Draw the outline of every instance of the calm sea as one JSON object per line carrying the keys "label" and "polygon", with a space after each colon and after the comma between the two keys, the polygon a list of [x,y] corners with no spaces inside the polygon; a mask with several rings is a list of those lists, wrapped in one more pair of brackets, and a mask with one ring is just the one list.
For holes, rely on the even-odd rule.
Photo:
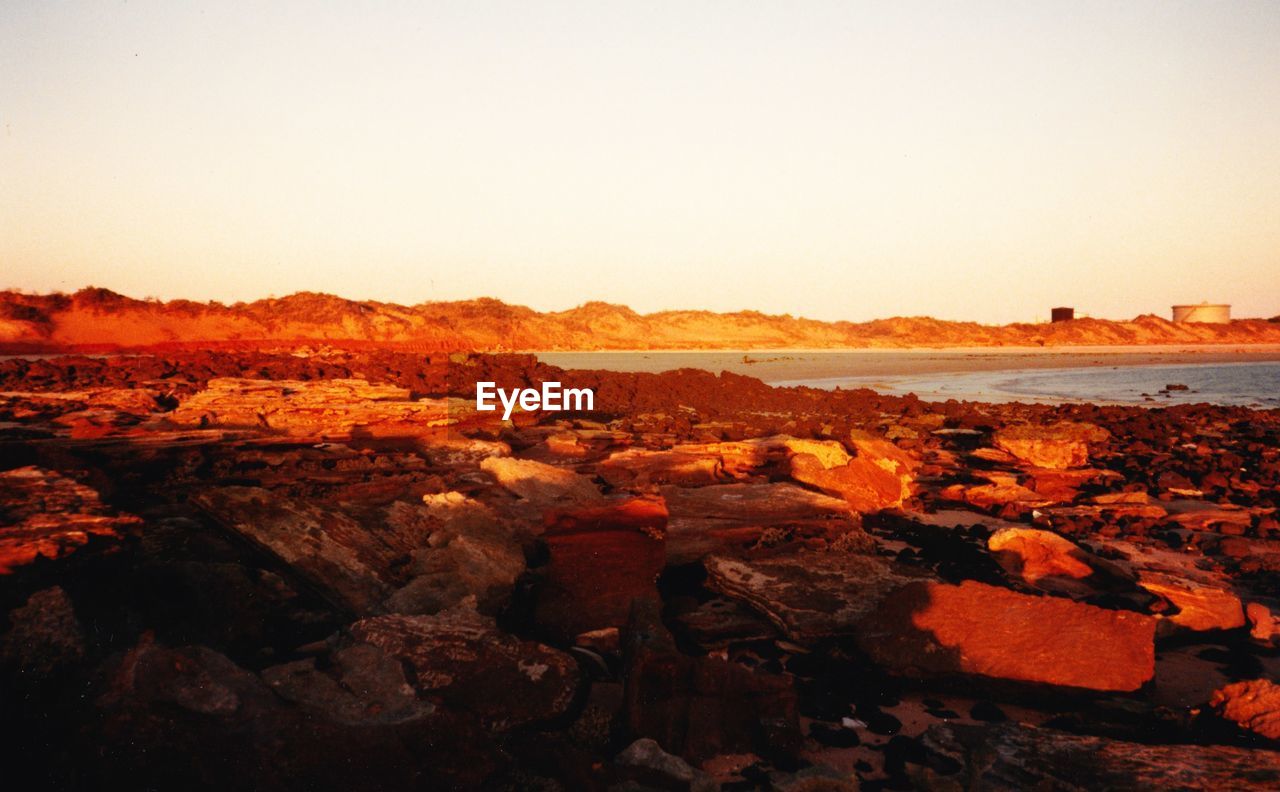
{"label": "calm sea", "polygon": [[946,350],[803,352],[612,352],[538,353],[543,361],[567,368],[631,371],[662,371],[686,367],[746,374],[779,386],[802,385],[827,389],[868,387],[889,394],[913,393],[930,400],[951,399],[989,401],[1134,403],[1155,406],[1198,402],[1266,408],[1280,408],[1280,353],[1248,354],[1212,349],[1176,352],[1126,349],[1118,350],[1056,351]]}

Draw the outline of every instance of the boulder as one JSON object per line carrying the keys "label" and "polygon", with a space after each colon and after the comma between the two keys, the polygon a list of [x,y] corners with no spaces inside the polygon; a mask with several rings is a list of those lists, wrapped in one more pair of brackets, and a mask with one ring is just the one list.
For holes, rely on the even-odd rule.
{"label": "boulder", "polygon": [[1061,687],[1106,691],[1135,691],[1153,677],[1155,618],[1134,612],[1105,609],[1059,597],[1027,595],[970,580],[954,585],[919,580],[897,590],[855,627],[858,645],[878,664],[910,676],[967,675]]}
{"label": "boulder", "polygon": [[690,765],[681,758],[665,752],[654,739],[642,738],[635,741],[616,756],[614,760],[615,765],[624,769],[639,782],[658,786],[663,789],[676,789],[691,792],[715,792],[721,788],[712,776]]}
{"label": "boulder", "polygon": [[262,680],[282,697],[335,722],[357,725],[404,723],[427,717],[436,711],[435,705],[419,698],[406,678],[402,664],[376,647],[366,644],[354,644],[334,652],[323,669],[318,667],[314,657],[267,668],[262,673]]}
{"label": "boulder", "polygon": [[521,542],[513,536],[513,531],[485,505],[455,492],[425,495],[421,506],[396,501],[387,511],[387,523],[405,530],[418,526],[419,533],[428,532],[425,543],[413,552],[413,560],[409,572],[414,577],[386,600],[385,608],[388,612],[418,614],[437,613],[472,598],[482,613],[495,615],[507,606],[517,579],[525,571],[526,563]]}
{"label": "boulder", "polygon": [[364,619],[350,626],[350,635],[357,641],[375,646],[413,671],[413,684],[420,695],[438,697],[448,708],[476,715],[490,730],[503,731],[526,724],[549,720],[565,714],[575,697],[579,681],[578,665],[569,655],[536,642],[524,641],[498,630],[491,620],[463,605],[435,615],[385,615]]}
{"label": "boulder", "polygon": [[1019,527],[1006,527],[998,530],[988,538],[988,548],[999,564],[1012,576],[1032,586],[1046,591],[1083,596],[1103,592],[1136,591],[1135,576],[1119,565],[1088,552],[1069,540],[1050,531]]}
{"label": "boulder", "polygon": [[1219,716],[1246,730],[1271,740],[1280,740],[1280,686],[1266,679],[1257,679],[1230,684],[1214,692],[1209,701],[1210,708]]}
{"label": "boulder", "polygon": [[1003,427],[995,432],[993,439],[997,447],[1011,454],[1023,463],[1035,467],[1054,469],[1082,467],[1088,462],[1090,443],[1103,443],[1111,437],[1108,431],[1092,424],[1062,421],[1047,425],[1019,424]]}
{"label": "boulder", "polygon": [[8,615],[9,629],[0,639],[0,668],[19,674],[18,679],[40,680],[77,665],[85,655],[85,639],[83,631],[77,619],[70,599],[61,587],[56,586],[33,593],[24,605],[14,609]]}
{"label": "boulder", "polygon": [[571,640],[577,634],[626,625],[634,597],[657,597],[656,581],[666,562],[665,544],[666,508],[660,497],[645,497],[612,502],[606,505],[548,513],[543,538],[549,552],[545,581],[538,595],[535,613],[537,622],[563,640]]}
{"label": "boulder", "polygon": [[1280,626],[1269,608],[1261,603],[1255,602],[1250,602],[1245,609],[1250,628],[1250,635],[1253,640],[1269,645],[1273,643],[1280,631]]}
{"label": "boulder", "polygon": [[1178,612],[1167,616],[1162,616],[1162,620],[1188,631],[1230,630],[1245,626],[1245,614],[1241,599],[1233,592],[1229,586],[1149,569],[1139,569],[1138,574],[1138,584],[1144,589],[1166,599],[1178,608]]}
{"label": "boulder", "polygon": [[842,497],[858,512],[869,512],[900,506],[911,494],[911,486],[920,461],[888,441],[863,432],[853,431],[850,442],[858,454],[851,458],[827,448],[812,449],[803,445],[794,448],[790,464],[790,476],[797,481],[808,484],[826,493]]}

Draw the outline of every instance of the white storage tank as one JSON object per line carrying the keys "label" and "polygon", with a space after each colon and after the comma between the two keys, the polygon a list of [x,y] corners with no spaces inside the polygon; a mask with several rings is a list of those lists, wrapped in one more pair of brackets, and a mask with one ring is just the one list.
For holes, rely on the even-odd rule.
{"label": "white storage tank", "polygon": [[1224,324],[1230,322],[1230,304],[1216,304],[1202,303],[1197,305],[1172,305],[1172,321],[1176,323],[1191,322]]}

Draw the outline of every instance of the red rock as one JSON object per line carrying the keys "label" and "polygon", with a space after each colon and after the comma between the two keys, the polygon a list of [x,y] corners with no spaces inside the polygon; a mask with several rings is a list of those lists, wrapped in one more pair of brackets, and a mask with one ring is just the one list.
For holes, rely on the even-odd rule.
{"label": "red rock", "polygon": [[377,647],[390,656],[404,662],[413,672],[413,684],[420,694],[439,697],[449,708],[474,714],[490,729],[499,731],[564,715],[573,701],[579,682],[578,664],[568,655],[545,645],[519,639],[498,631],[492,621],[462,607],[447,612],[426,616],[389,615],[367,618],[352,625],[349,630],[354,639]]}
{"label": "red rock", "polygon": [[1272,740],[1280,740],[1280,687],[1266,678],[1230,684],[1214,692],[1209,703],[1217,715],[1236,724],[1241,728]]}
{"label": "red rock", "polygon": [[347,440],[357,436],[374,437],[448,438],[462,424],[488,421],[497,423],[476,413],[472,402],[461,399],[412,399],[409,389],[357,379],[299,380],[262,380],[226,377],[210,379],[205,389],[183,399],[166,419],[180,426],[251,428],[293,436],[330,440]]}
{"label": "red rock", "polygon": [[998,429],[993,438],[996,446],[1006,451],[1025,463],[1037,467],[1056,469],[1080,467],[1087,463],[1089,456],[1089,444],[1105,442],[1110,436],[1107,431],[1092,424],[1067,422],[1063,421],[1047,425],[1019,424]]}
{"label": "red rock", "polygon": [[795,691],[789,677],[754,672],[746,667],[713,657],[690,657],[680,653],[660,617],[660,605],[654,600],[637,600],[625,635],[625,720],[631,736],[653,738],[668,751],[694,761],[718,754],[736,752],[753,752],[766,757],[782,755],[794,756],[801,742]]}
{"label": "red rock", "polygon": [[38,557],[53,559],[60,558],[88,544],[91,539],[118,540],[142,522],[133,515],[116,513],[105,506],[95,490],[59,473],[36,467],[24,467],[0,472],[0,575],[11,573],[18,567],[32,563]]}
{"label": "red rock", "polygon": [[1251,602],[1246,607],[1245,611],[1250,627],[1250,635],[1254,640],[1270,645],[1280,631],[1280,627],[1270,609],[1266,606],[1257,602]]}
{"label": "red rock", "polygon": [[910,583],[885,598],[879,608],[858,625],[856,635],[860,647],[876,662],[899,672],[914,675],[970,675],[1064,687],[1109,691],[1135,691],[1153,677],[1155,619],[1135,612],[1108,610],[1058,597],[1032,596],[967,580],[958,586],[931,582]]}
{"label": "red rock", "polygon": [[1140,586],[1150,592],[1165,598],[1180,610],[1175,614],[1161,617],[1164,621],[1190,631],[1229,630],[1245,626],[1245,616],[1241,600],[1225,583],[1216,584],[1187,577],[1142,568],[1138,573]]}
{"label": "red rock", "polygon": [[853,509],[859,512],[869,512],[900,506],[911,494],[911,487],[919,461],[889,441],[856,431],[851,434],[851,444],[857,452],[856,456],[844,463],[839,455],[827,454],[822,456],[808,451],[797,452],[791,459],[790,476],[796,480],[809,484],[825,492],[845,498]]}
{"label": "red rock", "polygon": [[746,547],[756,542],[768,527],[793,529],[802,534],[833,538],[851,533],[863,538],[867,547],[874,543],[863,531],[847,501],[810,491],[789,483],[778,482],[765,484],[731,484],[693,488],[667,486],[660,488],[669,512],[667,539],[668,563],[687,563],[699,560],[705,555],[734,547]]}
{"label": "red rock", "polygon": [[988,540],[988,547],[1002,567],[1012,574],[1033,585],[1048,577],[1063,577],[1077,580],[1090,577],[1095,571],[1092,563],[1098,561],[1069,540],[1051,532],[1028,528],[1006,528],[995,532]]}
{"label": "red rock", "polygon": [[648,497],[615,502],[605,505],[547,514],[543,536],[550,555],[545,581],[538,595],[535,616],[538,623],[567,641],[580,633],[625,625],[634,599],[657,597],[656,581],[666,563],[665,549],[667,514],[662,498]]}
{"label": "red rock", "polygon": [[504,488],[540,509],[595,503],[604,500],[598,487],[587,477],[568,469],[530,460],[501,456],[493,456],[483,460],[479,467],[492,476]]}

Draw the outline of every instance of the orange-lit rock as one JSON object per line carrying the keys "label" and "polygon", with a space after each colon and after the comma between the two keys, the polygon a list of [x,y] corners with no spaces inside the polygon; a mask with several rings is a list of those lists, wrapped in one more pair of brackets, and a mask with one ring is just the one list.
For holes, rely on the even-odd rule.
{"label": "orange-lit rock", "polygon": [[598,487],[587,477],[568,469],[531,460],[494,456],[483,460],[479,468],[490,474],[504,488],[536,507],[543,508],[597,502],[603,499]]}
{"label": "orange-lit rock", "polygon": [[1228,685],[1214,692],[1209,703],[1215,713],[1245,729],[1272,740],[1280,739],[1280,686],[1267,679],[1257,679]]}
{"label": "orange-lit rock", "polygon": [[1051,532],[1028,528],[1005,528],[995,532],[988,540],[988,547],[1001,565],[1007,571],[1033,585],[1047,577],[1086,578],[1094,574],[1090,555],[1069,540]]}
{"label": "orange-lit rock", "polygon": [[845,498],[856,512],[869,512],[898,506],[911,495],[911,485],[920,462],[889,441],[856,431],[851,434],[850,442],[858,454],[851,459],[826,447],[811,449],[801,445],[791,460],[790,476],[796,480],[813,486],[825,492]]}
{"label": "orange-lit rock", "polygon": [[779,482],[764,484],[730,484],[692,488],[665,486],[660,489],[668,509],[667,551],[669,563],[687,563],[729,547],[745,547],[757,541],[765,529],[774,527],[803,535],[832,538],[852,533],[865,537],[867,546],[871,544],[870,538],[865,536],[847,501],[811,491],[789,483]]}
{"label": "orange-lit rock", "polygon": [[1153,570],[1143,569],[1138,572],[1140,586],[1150,592],[1165,598],[1179,609],[1177,613],[1161,618],[1172,624],[1190,631],[1221,630],[1234,629],[1245,625],[1245,614],[1241,599],[1222,582],[1216,584]]}
{"label": "orange-lit rock", "polygon": [[41,557],[52,559],[60,558],[89,543],[92,538],[116,540],[142,522],[136,516],[115,513],[104,505],[95,490],[59,473],[32,466],[0,472],[0,574],[6,574]]}
{"label": "orange-lit rock", "polygon": [[856,633],[859,646],[877,663],[907,675],[968,675],[1064,687],[1108,691],[1135,691],[1153,677],[1155,619],[1135,612],[1109,610],[1058,597],[1028,595],[967,580],[958,586],[931,582],[911,582],[883,600],[881,606],[859,624]]}
{"label": "orange-lit rock", "polygon": [[339,379],[306,381],[245,379],[229,377],[210,379],[205,389],[183,399],[177,408],[167,415],[168,421],[181,426],[257,428],[295,437],[342,440],[358,437],[447,437],[449,429],[469,421],[490,420],[477,417],[473,403],[462,399],[412,399],[409,389],[357,379]]}
{"label": "orange-lit rock", "polygon": [[625,625],[633,599],[657,597],[656,581],[666,562],[665,543],[667,512],[662,498],[639,498],[548,514],[543,538],[550,555],[544,584],[538,595],[535,617],[540,624],[566,641],[581,633]]}
{"label": "orange-lit rock", "polygon": [[1087,463],[1089,456],[1089,444],[1104,442],[1111,436],[1106,430],[1092,424],[1061,421],[1047,425],[1018,424],[998,429],[994,436],[994,444],[1030,466],[1054,469],[1081,467]]}

